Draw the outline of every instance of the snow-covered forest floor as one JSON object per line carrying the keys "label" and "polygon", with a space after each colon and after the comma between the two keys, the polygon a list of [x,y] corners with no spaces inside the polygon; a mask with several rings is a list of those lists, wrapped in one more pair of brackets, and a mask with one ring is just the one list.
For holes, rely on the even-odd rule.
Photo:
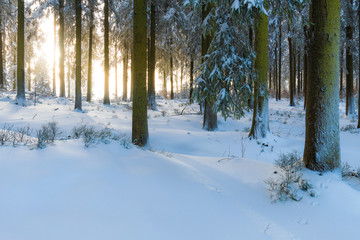
{"label": "snow-covered forest floor", "polygon": [[[264,180],[274,177],[279,170],[273,163],[281,154],[296,151],[302,153],[304,145],[305,125],[305,114],[301,100],[296,107],[288,107],[288,98],[277,102],[270,98],[270,135],[261,141],[249,140],[247,136],[251,125],[252,114],[248,113],[240,120],[224,119],[219,116],[219,129],[214,132],[204,131],[198,105],[187,105],[185,100],[158,100],[158,111],[148,111],[150,143],[147,148],[143,149],[130,145],[131,131],[131,104],[123,102],[114,103],[110,106],[104,106],[101,102],[91,103],[83,102],[83,112],[73,111],[73,100],[57,98],[42,98],[35,107],[30,100],[27,108],[15,105],[14,94],[0,93],[0,129],[5,124],[15,130],[28,124],[34,129],[31,136],[36,137],[36,130],[50,121],[56,121],[61,132],[56,141],[39,150],[31,143],[24,147],[20,144],[14,147],[10,143],[0,146],[0,240],[100,240],[124,239],[129,240],[205,240],[218,239],[227,240],[250,239],[358,239],[360,216],[360,181],[355,178],[342,179],[339,171],[322,174],[305,170],[300,171],[312,185],[313,197],[303,194],[301,202],[292,200],[272,202]],[[344,103],[341,103],[340,115],[341,127],[341,159],[355,168],[360,166],[360,134],[356,128],[356,120],[344,115]],[[119,138],[104,143],[100,141],[85,147],[82,139],[71,138],[73,128],[85,124],[100,129],[108,128]]]}

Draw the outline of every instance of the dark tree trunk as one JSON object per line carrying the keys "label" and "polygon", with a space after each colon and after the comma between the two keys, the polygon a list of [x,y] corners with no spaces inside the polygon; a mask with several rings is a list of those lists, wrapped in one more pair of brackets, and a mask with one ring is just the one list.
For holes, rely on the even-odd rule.
{"label": "dark tree trunk", "polygon": [[353,91],[354,93],[353,80],[353,57],[351,48],[350,43],[353,37],[353,27],[351,26],[347,26],[346,29],[346,38],[347,42],[346,51],[346,115],[351,115],[355,113],[354,102],[354,98]]}
{"label": "dark tree trunk", "polygon": [[104,53],[105,57],[104,68],[105,75],[104,98],[104,104],[108,105],[110,104],[109,89],[109,18],[108,20],[109,14],[109,0],[104,0]]}
{"label": "dark tree trunk", "polygon": [[278,55],[277,57],[278,45],[276,41],[275,48],[275,61],[274,72],[275,70],[274,79],[274,83],[275,95],[276,101],[280,100],[278,98],[278,79],[277,81],[278,77]]}
{"label": "dark tree trunk", "polygon": [[71,66],[70,59],[68,59],[67,62],[67,95],[69,99],[71,96],[70,89],[71,91],[70,87],[71,89]]}
{"label": "dark tree trunk", "polygon": [[[294,76],[294,52],[293,54],[294,50],[292,41],[292,37],[289,36],[288,38],[289,48],[289,55],[290,73],[289,86],[290,102],[290,106],[295,106],[294,91],[294,81],[295,83]],[[290,26],[289,29],[289,35],[291,34],[290,30]]]}
{"label": "dark tree trunk", "polygon": [[146,79],[146,70],[147,66],[146,61],[147,37],[147,0],[134,0],[133,29],[133,48],[132,61],[133,85],[133,105],[132,128],[132,142],[137,145],[142,146],[146,145],[148,141],[149,136],[148,132],[147,109],[147,102]]}
{"label": "dark tree trunk", "polygon": [[2,18],[2,11],[0,8],[0,88],[4,88],[4,73],[3,56],[3,37]]}
{"label": "dark tree trunk", "polygon": [[153,110],[156,110],[155,82],[155,71],[156,57],[155,46],[156,20],[156,12],[155,5],[154,1],[151,2],[150,21],[150,44],[148,52],[149,53],[148,62],[148,100],[149,108]]}
{"label": "dark tree trunk", "polygon": [[339,53],[340,31],[340,1],[313,0],[310,13],[311,31],[311,39],[309,53],[309,77],[307,93],[306,120],[306,127],[305,146],[303,158],[307,168],[317,171],[325,171],[340,167],[340,153],[339,120]]}
{"label": "dark tree trunk", "polygon": [[[360,128],[360,53],[359,56],[359,67],[358,71],[359,69],[358,82],[358,123],[357,128]],[[360,51],[360,0],[358,2],[358,10],[357,14],[358,16],[358,20],[359,32],[358,30],[359,36],[358,48]]]}
{"label": "dark tree trunk", "polygon": [[250,132],[249,137],[256,139],[262,138],[266,137],[269,130],[269,120],[268,97],[267,81],[268,63],[268,16],[264,13],[260,13],[255,20],[255,51],[256,55],[255,64],[255,70],[257,74],[257,78],[255,83],[254,94],[254,104],[252,124]]}
{"label": "dark tree trunk", "polygon": [[171,86],[170,99],[174,99],[174,88],[173,73],[173,58],[171,54],[170,61],[170,84]]}
{"label": "dark tree trunk", "polygon": [[308,51],[309,31],[306,25],[304,28],[305,40],[304,49],[303,66],[303,70],[304,74],[303,77],[304,87],[303,91],[304,99],[304,110],[306,107],[307,91],[308,73]]}
{"label": "dark tree trunk", "polygon": [[300,51],[297,51],[297,59],[298,57],[297,64],[297,81],[298,79],[297,86],[297,94],[300,95],[301,93],[301,66],[301,55]]}
{"label": "dark tree trunk", "polygon": [[281,90],[282,92],[281,86],[282,66],[282,26],[281,19],[280,17],[279,32],[279,38],[278,42],[279,46],[279,65],[278,72],[279,70],[278,83],[278,100],[281,100]]}
{"label": "dark tree trunk", "polygon": [[194,81],[193,77],[194,67],[194,59],[193,54],[191,54],[190,65],[190,81],[189,88],[190,86],[189,101],[191,105],[193,102],[193,85]]}
{"label": "dark tree trunk", "polygon": [[81,16],[82,12],[81,5],[81,0],[77,0],[75,1],[76,15],[76,72],[75,93],[75,109],[80,111],[82,110],[81,81],[81,33],[82,21]]}
{"label": "dark tree trunk", "polygon": [[127,101],[127,97],[128,79],[128,51],[126,43],[124,47],[124,48],[123,65],[123,91],[122,98],[123,96],[123,101]]}
{"label": "dark tree trunk", "polygon": [[18,0],[18,23],[17,54],[17,94],[16,99],[18,104],[24,105],[25,103],[25,56],[24,35],[24,0]]}
{"label": "dark tree trunk", "polygon": [[89,37],[88,56],[88,70],[87,89],[87,101],[90,102],[91,102],[92,98],[92,67],[93,49],[92,51],[93,45],[93,39],[94,21],[94,10],[92,6],[90,6],[90,10]]}
{"label": "dark tree trunk", "polygon": [[28,67],[27,69],[28,73],[28,83],[27,81],[28,85],[28,91],[31,91],[31,85],[32,87],[31,83],[32,79],[31,76],[32,72],[31,65],[31,61],[28,61],[28,65],[27,63]]}
{"label": "dark tree trunk", "polygon": [[65,59],[64,40],[64,30],[65,26],[64,21],[64,0],[59,0],[59,48],[60,52],[59,61],[59,72],[60,88],[60,92],[59,96],[61,97],[65,97]]}
{"label": "dark tree trunk", "polygon": [[[253,79],[252,75],[248,78],[248,82],[250,90],[250,96],[248,100],[248,105],[250,109],[253,109],[254,105],[254,100],[253,93],[254,95],[253,83]],[[254,49],[253,32],[253,28],[252,24],[249,24],[249,41],[252,49]],[[253,74],[253,63],[251,63],[251,74]]]}
{"label": "dark tree trunk", "polygon": [[[205,99],[204,108],[205,106],[204,113],[203,128],[209,131],[214,131],[217,127],[217,114],[214,109],[214,103],[208,99]],[[208,49],[210,46],[213,36],[209,34],[206,34],[206,36],[202,35],[202,56],[206,56]],[[204,21],[207,16],[212,8],[212,4],[205,5],[203,2],[202,7],[202,20]]]}
{"label": "dark tree trunk", "polygon": [[341,45],[340,54],[340,98],[344,97],[343,96],[343,69],[344,69],[343,65],[344,59],[343,60],[344,51],[344,47],[345,46]]}
{"label": "dark tree trunk", "polygon": [[166,75],[166,71],[164,68],[163,75],[163,91],[164,97],[166,100],[167,96],[167,86]]}

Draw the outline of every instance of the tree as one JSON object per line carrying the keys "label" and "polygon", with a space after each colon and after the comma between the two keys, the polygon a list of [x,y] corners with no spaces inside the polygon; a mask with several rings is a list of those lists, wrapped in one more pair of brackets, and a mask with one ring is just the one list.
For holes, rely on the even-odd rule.
{"label": "tree", "polygon": [[60,92],[59,96],[61,97],[65,97],[65,50],[64,43],[65,45],[64,32],[65,28],[64,17],[64,0],[59,0],[59,50],[60,54],[59,59],[59,72],[60,88]]}
{"label": "tree", "polygon": [[82,12],[81,8],[82,8],[81,4],[81,0],[76,0],[75,2],[76,16],[76,73],[75,94],[75,109],[81,111],[82,109],[82,105],[81,86],[81,31],[82,23],[81,16]]}
{"label": "tree", "polygon": [[53,12],[53,23],[54,29],[53,35],[54,33],[53,46],[53,93],[55,97],[56,95],[56,8],[54,3]]}
{"label": "tree", "polygon": [[127,97],[128,79],[128,51],[126,43],[124,48],[123,55],[123,93],[122,95],[123,101],[127,101]]}
{"label": "tree", "polygon": [[88,55],[88,70],[87,89],[87,101],[90,102],[91,102],[92,98],[92,70],[93,50],[93,41],[94,21],[94,16],[95,6],[95,2],[90,0],[88,4],[89,4],[89,29],[89,36]]}
{"label": "tree", "polygon": [[154,0],[151,1],[150,20],[150,42],[148,52],[149,56],[148,57],[148,94],[149,108],[153,110],[156,110],[155,94],[155,69],[156,59],[155,46],[156,20],[156,12]]}
{"label": "tree", "polygon": [[340,28],[340,0],[331,1],[323,0],[313,0],[310,14],[310,18],[312,23],[311,28],[309,54],[309,80],[307,84],[306,127],[305,146],[303,159],[307,168],[318,171],[325,171],[340,167],[339,113],[339,62]]}
{"label": "tree", "polygon": [[23,105],[24,105],[25,97],[25,53],[24,40],[25,42],[24,35],[24,21],[25,17],[24,0],[18,0],[18,35],[17,56],[17,94],[16,99],[18,104]]}
{"label": "tree", "polygon": [[354,83],[353,76],[354,72],[353,63],[353,57],[352,42],[354,29],[353,22],[353,2],[352,0],[348,0],[347,2],[346,0],[346,15],[347,23],[345,31],[346,31],[346,115],[351,115],[355,114],[354,99],[354,89],[353,85]]}
{"label": "tree", "polygon": [[4,73],[3,56],[3,33],[2,16],[2,9],[0,9],[0,88],[3,88],[4,86]]}
{"label": "tree", "polygon": [[[358,123],[357,128],[360,128],[360,53],[359,56],[359,68],[358,85]],[[358,17],[358,21],[359,31],[358,30],[359,37],[358,48],[360,51],[360,0],[358,2],[358,13],[357,11]]]}
{"label": "tree", "polygon": [[148,132],[147,111],[146,77],[146,59],[147,37],[147,0],[134,0],[133,8],[134,12],[133,17],[133,49],[132,60],[133,94],[133,104],[132,127],[132,142],[137,145],[141,146],[145,146],[147,144],[149,136]]}
{"label": "tree", "polygon": [[104,0],[104,47],[105,62],[104,63],[105,80],[104,93],[104,104],[108,105],[110,104],[109,89],[109,0]]}
{"label": "tree", "polygon": [[290,106],[295,106],[294,92],[295,88],[295,76],[294,69],[295,71],[294,54],[294,48],[293,43],[292,32],[290,28],[290,22],[288,23],[289,25],[288,41],[289,49],[289,59],[290,67],[289,65],[290,71],[289,87],[290,97]]}
{"label": "tree", "polygon": [[255,70],[257,75],[255,83],[254,98],[254,104],[252,125],[250,130],[249,137],[257,139],[266,137],[269,130],[268,101],[267,77],[268,67],[268,52],[267,48],[268,40],[268,18],[266,14],[261,10],[255,18],[255,51],[256,55],[255,64]]}

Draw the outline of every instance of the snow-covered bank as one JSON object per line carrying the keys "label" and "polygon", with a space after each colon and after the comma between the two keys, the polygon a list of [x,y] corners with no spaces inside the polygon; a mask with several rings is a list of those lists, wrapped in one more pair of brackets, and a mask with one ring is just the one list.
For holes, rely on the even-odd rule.
{"label": "snow-covered bank", "polygon": [[[30,149],[25,146],[0,146],[0,240],[82,239],[157,239],[189,239],[200,240],[207,239],[356,239],[358,235],[357,227],[360,220],[360,199],[359,184],[356,180],[342,181],[337,173],[320,174],[305,170],[304,175],[313,185],[316,196],[303,198],[300,202],[291,201],[271,203],[264,180],[272,176],[275,170],[274,161],[280,154],[295,150],[302,152],[304,144],[304,114],[302,106],[290,108],[286,99],[279,102],[270,99],[270,126],[272,134],[262,141],[246,139],[251,122],[251,113],[238,121],[220,119],[219,130],[215,132],[207,132],[201,129],[202,117],[196,104],[188,106],[182,101],[159,101],[159,112],[149,112],[150,145],[146,150],[135,147],[127,149],[117,142],[106,144],[102,143],[85,148],[82,139],[58,140],[44,149]],[[9,123],[18,126],[30,124],[34,129],[51,120],[58,122],[63,139],[67,138],[74,126],[83,123],[101,128],[105,126],[120,134],[131,135],[131,105],[122,102],[111,106],[104,106],[100,103],[84,104],[84,113],[74,112],[72,102],[65,99],[43,99],[41,104],[24,108],[9,103],[8,99],[3,97],[0,102],[0,123]],[[359,144],[360,134],[356,132],[341,131],[342,160],[358,168]],[[342,115],[340,119],[342,127],[353,123]]]}

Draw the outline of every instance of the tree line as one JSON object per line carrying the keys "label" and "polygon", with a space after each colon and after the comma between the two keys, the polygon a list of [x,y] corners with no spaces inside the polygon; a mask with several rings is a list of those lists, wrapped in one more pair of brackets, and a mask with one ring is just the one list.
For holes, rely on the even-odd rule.
{"label": "tree line", "polygon": [[[296,106],[296,96],[303,96],[305,100],[306,116],[306,130],[304,158],[307,167],[316,170],[326,170],[338,167],[340,162],[339,131],[339,98],[345,94],[347,115],[355,114],[354,99],[354,89],[360,90],[358,83],[354,85],[354,72],[359,71],[353,67],[359,57],[359,46],[355,46],[354,31],[360,33],[355,27],[357,18],[360,26],[360,14],[359,1],[345,0],[315,0],[311,1],[291,0],[246,1],[242,0],[179,0],[136,0],[132,1],[96,0],[34,0],[24,6],[24,0],[2,1],[0,10],[1,32],[0,39],[1,53],[0,86],[10,86],[10,73],[13,73],[13,86],[17,91],[17,102],[22,103],[25,98],[25,77],[29,78],[28,91],[31,85],[31,74],[27,75],[25,64],[31,57],[31,43],[42,41],[35,37],[39,31],[39,19],[53,12],[54,18],[54,29],[60,54],[57,67],[54,59],[52,90],[56,94],[56,77],[60,79],[60,97],[65,97],[65,69],[68,76],[68,97],[70,93],[70,79],[75,78],[75,109],[82,110],[82,88],[86,90],[87,102],[92,100],[92,63],[96,57],[104,60],[104,104],[110,104],[109,87],[109,70],[112,65],[117,72],[118,62],[123,61],[123,100],[128,100],[128,68],[131,63],[130,98],[133,102],[132,141],[141,146],[146,145],[149,137],[147,125],[147,108],[156,110],[155,69],[162,74],[164,93],[167,97],[167,79],[170,83],[170,98],[175,99],[174,70],[181,70],[180,89],[185,88],[190,102],[199,101],[203,114],[203,128],[209,131],[217,129],[217,112],[226,117],[241,118],[249,109],[253,110],[253,119],[249,137],[257,139],[266,137],[269,130],[269,96],[274,95],[277,100],[288,96],[290,106]],[[4,60],[15,62],[4,66]],[[10,28],[16,22],[17,30]],[[16,66],[16,74],[10,66]],[[58,66],[59,76],[54,73]],[[183,81],[187,74],[189,82]],[[116,79],[116,97],[118,92]],[[346,78],[344,87],[343,74]]]}

